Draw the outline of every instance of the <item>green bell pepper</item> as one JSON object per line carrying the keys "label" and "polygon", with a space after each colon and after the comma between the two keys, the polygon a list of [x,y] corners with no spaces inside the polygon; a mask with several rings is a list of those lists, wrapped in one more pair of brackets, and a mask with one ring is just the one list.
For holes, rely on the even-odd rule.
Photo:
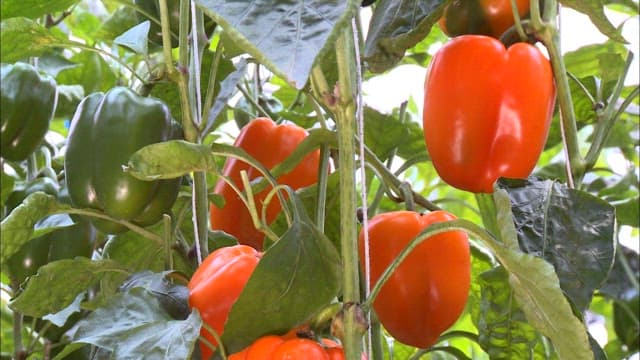
{"label": "green bell pepper", "polygon": [[49,76],[40,74],[33,66],[25,63],[1,64],[1,95],[0,130],[0,154],[4,159],[12,161],[22,161],[35,151],[42,142],[48,130],[50,121],[54,115],[58,97],[57,86],[55,80]]}
{"label": "green bell pepper", "polygon": [[[142,181],[123,171],[122,166],[126,164],[133,153],[147,145],[179,138],[181,132],[178,125],[172,120],[168,107],[158,99],[141,97],[128,88],[118,87],[109,90],[106,94],[98,93],[91,94],[80,103],[71,122],[65,159],[66,182],[72,204],[77,207],[84,207],[97,209],[116,219],[130,221],[141,226],[149,226],[159,221],[164,213],[169,212],[178,194],[181,179],[150,181]],[[119,233],[128,230],[122,224],[91,218],[92,223],[100,230],[106,233]]]}

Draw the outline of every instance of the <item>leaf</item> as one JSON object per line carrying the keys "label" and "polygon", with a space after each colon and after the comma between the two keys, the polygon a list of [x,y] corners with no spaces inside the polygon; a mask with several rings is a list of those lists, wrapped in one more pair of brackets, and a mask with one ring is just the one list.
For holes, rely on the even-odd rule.
{"label": "leaf", "polygon": [[82,51],[72,56],[70,60],[80,65],[79,66],[61,71],[56,79],[58,84],[79,85],[83,87],[85,95],[95,92],[105,92],[116,85],[116,77],[109,65],[100,55],[93,52],[85,51]]}
{"label": "leaf", "polygon": [[237,85],[244,75],[246,70],[246,61],[243,59],[235,65],[235,70],[228,75],[226,77],[220,84],[220,89],[217,93],[214,103],[208,114],[208,118],[206,120],[206,125],[203,133],[209,132],[214,126],[215,120],[222,111],[231,97],[233,96]]}
{"label": "leaf", "polygon": [[558,277],[551,265],[542,259],[522,252],[512,245],[516,242],[514,225],[507,220],[512,212],[508,197],[504,190],[499,190],[494,193],[494,198],[498,215],[498,223],[501,233],[501,238],[507,245],[484,241],[485,245],[490,248],[509,274],[509,282],[514,292],[515,298],[525,314],[527,321],[541,333],[551,340],[558,354],[561,359],[592,359],[593,355],[591,351],[585,325],[574,315],[570,305],[561,291]]}
{"label": "leaf", "polygon": [[122,359],[172,359],[181,360],[190,358],[196,341],[199,335],[202,322],[196,311],[192,312],[186,320],[172,320],[161,308],[157,300],[142,288],[134,288],[127,292],[117,295],[104,307],[97,310],[79,322],[71,337],[73,342],[92,344],[111,351],[113,358]]}
{"label": "leaf", "polygon": [[43,317],[43,320],[49,321],[58,327],[63,327],[71,315],[72,315],[81,311],[81,307],[80,306],[82,301],[84,297],[84,294],[80,293],[70,305],[65,308],[54,314],[50,314]]}
{"label": "leaf", "polygon": [[55,78],[59,73],[60,71],[78,66],[79,65],[69,60],[58,53],[53,51],[49,51],[42,55],[38,60],[38,68],[43,71]]}
{"label": "leaf", "polygon": [[383,72],[391,68],[403,58],[406,50],[414,46],[430,33],[431,28],[441,16],[447,0],[380,0],[377,5],[370,22],[365,44],[364,57],[371,71],[378,73]]}
{"label": "leaf", "polygon": [[411,121],[407,121],[401,122],[397,116],[383,114],[370,107],[364,107],[365,131],[365,143],[378,157],[382,162],[390,157],[395,149],[398,155],[406,159],[412,157],[422,154],[426,160],[427,154],[424,142],[424,137],[420,125]]}
{"label": "leaf", "polygon": [[169,179],[176,178],[190,173],[196,171],[206,171],[216,169],[216,164],[209,146],[189,142],[182,140],[173,140],[164,142],[148,145],[135,152],[131,157],[125,168],[126,172],[139,179],[144,180]]}
{"label": "leaf", "polygon": [[57,85],[58,93],[58,102],[56,108],[56,117],[60,118],[70,119],[73,115],[77,107],[80,102],[85,97],[84,88],[79,85]]}
{"label": "leaf", "polygon": [[307,216],[302,205],[294,194],[289,194],[294,210],[294,220],[290,229],[271,247],[265,252],[237,301],[232,307],[221,338],[229,352],[237,352],[259,337],[268,334],[284,333],[304,321],[327,304],[337,295],[340,288],[341,272],[340,259],[337,251],[328,239],[311,222]]}
{"label": "leaf", "polygon": [[535,346],[541,346],[539,333],[526,321],[525,315],[516,302],[508,281],[508,274],[501,266],[482,273],[479,278],[481,286],[481,298],[478,321],[476,323],[478,330],[480,344],[490,358],[503,359],[524,359],[534,352]]}
{"label": "leaf", "polygon": [[34,226],[38,221],[57,209],[57,205],[56,198],[41,192],[37,192],[30,195],[1,222],[0,227],[0,232],[2,240],[0,243],[0,263],[4,265],[5,261],[18,251],[27,241],[34,237]]}
{"label": "leaf", "polygon": [[11,18],[0,22],[0,43],[2,43],[0,54],[0,59],[2,62],[11,63],[24,59],[31,56],[40,56],[47,50],[53,47],[60,47],[68,45],[70,42],[56,33],[54,33],[31,20],[24,18]]}
{"label": "leaf", "polygon": [[301,89],[306,83],[315,60],[335,40],[342,29],[347,26],[360,2],[353,0],[334,0],[330,1],[312,0],[302,2],[269,0],[246,1],[242,0],[195,0],[203,12],[214,19],[237,45],[251,55],[277,75],[288,80],[296,89]]}
{"label": "leaf", "polygon": [[25,289],[10,303],[10,307],[14,310],[29,316],[38,317],[59,312],[71,304],[77,296],[98,282],[107,272],[116,271],[124,271],[121,265],[109,260],[99,260],[95,261],[82,257],[77,257],[73,259],[67,259],[52,262],[41,267],[36,275],[29,278]]}
{"label": "leaf", "polygon": [[[624,246],[620,245],[617,250],[616,260],[605,284],[601,287],[600,292],[609,298],[616,300],[622,300],[627,301],[638,295],[638,290],[631,281],[630,276],[635,277],[636,283],[640,277],[640,259],[637,252]],[[626,265],[623,265],[621,258],[626,258]],[[625,269],[628,266],[629,273]]]}
{"label": "leaf", "polygon": [[69,215],[65,214],[55,214],[41,219],[34,226],[34,230],[31,238],[39,237],[51,232],[55,231],[57,229],[67,227],[74,225],[74,222]]}
{"label": "leaf", "polygon": [[32,19],[36,19],[44,15],[50,14],[66,10],[81,0],[50,0],[46,1],[36,0],[2,0],[1,5],[0,12],[2,19],[17,17],[24,17]]}
{"label": "leaf", "polygon": [[122,29],[130,29],[140,22],[139,21],[137,14],[134,8],[130,6],[121,6],[114,11],[100,26],[95,33],[94,38],[108,42],[114,41],[112,40],[122,33]]}
{"label": "leaf", "polygon": [[619,30],[614,27],[605,15],[602,0],[560,0],[559,2],[564,6],[571,8],[579,12],[586,14],[601,33],[607,36],[611,39],[623,43],[628,43],[621,34]]}
{"label": "leaf", "polygon": [[1,188],[0,202],[0,206],[4,207],[6,201],[9,196],[12,192],[14,187],[15,182],[15,178],[2,171],[1,176],[1,180],[0,184]]}
{"label": "leaf", "polygon": [[613,207],[606,202],[585,192],[569,188],[557,182],[528,180],[523,186],[515,185],[506,187],[510,199],[520,247],[524,252],[544,259],[554,266],[560,279],[560,286],[579,310],[585,310],[591,301],[592,294],[605,280],[613,264],[614,250],[615,212]]}
{"label": "leaf", "polygon": [[150,21],[147,20],[131,28],[114,39],[114,43],[120,45],[124,46],[130,49],[139,54],[146,55],[148,54],[148,35],[150,27]]}

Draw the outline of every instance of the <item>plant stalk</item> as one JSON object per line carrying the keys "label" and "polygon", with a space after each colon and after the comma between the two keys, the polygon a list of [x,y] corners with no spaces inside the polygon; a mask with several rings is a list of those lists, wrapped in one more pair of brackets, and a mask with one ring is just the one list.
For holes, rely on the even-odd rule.
{"label": "plant stalk", "polygon": [[538,1],[531,1],[531,21],[532,27],[537,38],[544,44],[549,54],[556,85],[557,97],[560,109],[560,114],[561,130],[567,163],[567,178],[569,187],[575,188],[584,174],[585,165],[580,153],[577,133],[576,118],[569,85],[567,73],[561,51],[560,35],[556,25],[558,5],[555,0],[547,0],[545,4],[545,20],[542,19]]}
{"label": "plant stalk", "polygon": [[[343,272],[343,304],[360,304],[360,289],[357,238],[356,209],[357,199],[356,195],[355,162],[356,147],[355,140],[355,106],[353,90],[355,85],[353,77],[355,70],[354,44],[350,27],[346,27],[340,35],[336,43],[336,51],[339,80],[336,97],[338,101],[336,115],[338,138],[340,177],[339,183],[340,209],[340,231]],[[356,306],[344,306],[344,346],[346,359],[351,360],[360,359],[362,344],[362,334],[358,332]]]}

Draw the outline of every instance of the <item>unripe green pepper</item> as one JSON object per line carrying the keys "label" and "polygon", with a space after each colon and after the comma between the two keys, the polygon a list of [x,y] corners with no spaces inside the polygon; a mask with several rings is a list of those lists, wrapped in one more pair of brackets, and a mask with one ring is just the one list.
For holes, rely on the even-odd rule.
{"label": "unripe green pepper", "polygon": [[[169,212],[178,194],[181,179],[150,181],[139,180],[124,172],[122,168],[134,152],[147,145],[179,138],[179,127],[172,120],[167,106],[158,99],[141,97],[128,88],[118,87],[109,90],[106,94],[98,93],[91,94],[80,103],[72,120],[65,159],[66,180],[72,204],[77,207],[86,207],[101,210],[112,218],[131,221],[141,226],[149,226],[159,221],[164,213]],[[106,233],[118,233],[126,231],[126,227],[119,224],[92,218],[92,223],[99,229]]]}
{"label": "unripe green pepper", "polygon": [[12,161],[21,161],[26,159],[43,141],[56,108],[58,94],[55,80],[49,76],[40,74],[33,66],[25,63],[1,64],[1,91],[0,134],[0,155],[5,159]]}

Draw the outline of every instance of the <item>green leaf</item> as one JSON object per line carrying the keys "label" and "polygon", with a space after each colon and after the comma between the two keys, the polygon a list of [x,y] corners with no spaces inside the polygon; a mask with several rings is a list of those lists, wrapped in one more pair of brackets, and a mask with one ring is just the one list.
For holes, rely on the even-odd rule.
{"label": "green leaf", "polygon": [[5,261],[18,251],[27,241],[34,237],[34,225],[41,219],[55,211],[58,207],[55,197],[46,194],[42,192],[37,192],[30,195],[1,222],[0,227],[0,232],[2,240],[0,243],[0,264],[4,265]]}
{"label": "green leaf", "polygon": [[150,25],[150,21],[147,20],[131,28],[114,39],[114,43],[120,45],[124,46],[130,49],[139,54],[146,55],[148,54],[148,36]]}
{"label": "green leaf", "polygon": [[130,6],[121,6],[112,13],[100,26],[95,33],[95,38],[104,41],[110,42],[122,33],[122,29],[130,29],[140,22],[139,21],[137,14],[134,8]]}
{"label": "green leaf", "polygon": [[364,50],[364,58],[367,62],[371,71],[378,73],[388,70],[400,61],[405,56],[405,51],[418,43],[429,34],[431,28],[441,16],[447,0],[381,0],[377,4],[370,23]]}
{"label": "green leaf", "polygon": [[[67,59],[57,52],[53,51],[49,51],[42,55],[38,60],[38,68],[43,71],[55,78],[59,73],[60,71],[78,66],[79,65]],[[58,107],[60,106],[58,103]]]}
{"label": "green leaf", "polygon": [[61,71],[56,79],[58,84],[75,85],[82,85],[85,94],[90,94],[94,92],[105,92],[116,85],[116,77],[109,65],[101,55],[88,51],[82,51],[72,56],[70,60],[80,65],[79,66]]}
{"label": "green leaf", "polygon": [[[15,178],[2,171],[0,184],[1,188],[0,199],[0,207],[4,207],[6,201],[9,196],[12,192],[14,187],[15,182]],[[4,210],[3,213],[4,215]]]}
{"label": "green leaf", "polygon": [[284,333],[304,321],[331,301],[340,291],[341,267],[338,252],[326,236],[315,227],[307,216],[302,205],[296,195],[289,194],[294,210],[294,220],[290,229],[271,247],[265,252],[237,301],[232,308],[225,326],[222,339],[228,351],[233,352],[240,350],[259,337],[267,334]]}
{"label": "green leaf", "polygon": [[62,47],[70,44],[67,39],[47,29],[33,21],[25,18],[11,18],[0,22],[0,42],[2,45],[0,52],[0,59],[2,62],[11,63],[33,56],[40,56],[47,50],[53,47]]}
{"label": "green leaf", "polygon": [[31,277],[27,283],[26,288],[10,303],[10,307],[14,310],[29,316],[38,317],[59,312],[71,304],[77,296],[98,282],[107,272],[116,271],[124,271],[121,265],[109,260],[101,260],[95,261],[82,257],[77,257],[73,259],[68,259],[52,262],[41,267],[36,275]]}
{"label": "green leaf", "polygon": [[170,179],[179,177],[195,171],[204,171],[215,170],[216,164],[209,146],[189,142],[181,140],[173,140],[149,145],[139,150],[132,155],[125,169],[131,175],[142,180]]}
{"label": "green leaf", "polygon": [[85,96],[84,89],[81,85],[57,85],[58,93],[58,102],[56,108],[56,117],[61,118],[70,119],[74,114],[78,104],[80,103]]}
{"label": "green leaf", "polygon": [[383,114],[370,107],[364,107],[365,131],[365,142],[368,148],[372,150],[381,161],[384,161],[390,157],[395,149],[399,156],[406,159],[420,155],[424,155],[425,159],[428,157],[424,143],[424,138],[422,130],[419,124],[411,121],[407,121],[401,122],[398,116]]}
{"label": "green leaf", "polygon": [[222,112],[230,98],[233,96],[236,91],[236,86],[245,74],[246,68],[246,62],[242,58],[234,67],[234,71],[227,75],[224,80],[220,84],[220,88],[216,95],[214,103],[207,116],[205,129],[203,133],[209,132],[214,126],[215,121],[220,113]]}
{"label": "green leaf", "polygon": [[524,312],[528,322],[541,333],[550,339],[560,358],[573,359],[593,359],[586,327],[574,314],[560,287],[559,280],[552,266],[544,260],[522,252],[512,244],[518,244],[513,223],[509,224],[508,219],[511,213],[511,208],[507,193],[503,190],[498,190],[494,194],[498,216],[498,223],[501,233],[501,238],[507,245],[485,240],[484,245],[490,248],[509,274],[509,281],[517,302]]}
{"label": "green leaf", "polygon": [[579,310],[585,310],[591,301],[592,294],[605,280],[613,264],[614,252],[615,211],[613,207],[605,201],[580,190],[571,189],[559,183],[549,181],[537,181],[531,180],[521,184],[516,184],[506,187],[510,198],[513,215],[518,233],[517,237],[521,249],[525,252],[544,259],[554,266],[560,279],[560,286]]}
{"label": "green leaf", "polygon": [[481,299],[479,312],[480,316],[476,324],[478,328],[479,342],[482,347],[492,359],[527,359],[533,353],[536,346],[541,346],[539,333],[527,322],[524,314],[516,302],[508,281],[508,273],[501,267],[497,267],[482,274],[479,278],[481,286]]}
{"label": "green leaf", "polygon": [[46,1],[36,0],[3,0],[1,4],[0,11],[2,19],[17,17],[24,17],[32,19],[38,18],[44,15],[50,14],[66,10],[81,0],[50,0]]}
{"label": "green leaf", "polygon": [[[627,301],[638,294],[638,290],[630,278],[635,278],[636,284],[640,279],[640,259],[637,252],[624,246],[620,245],[617,250],[616,260],[605,284],[601,287],[600,292],[610,299]],[[627,262],[624,266],[622,262],[622,258]],[[628,270],[626,269],[628,265]]]}
{"label": "green leaf", "polygon": [[84,294],[79,294],[71,304],[65,308],[54,314],[50,314],[43,317],[43,320],[49,321],[53,324],[58,327],[63,327],[71,315],[72,315],[81,311],[81,303],[84,297]]}
{"label": "green leaf", "polygon": [[123,359],[125,358],[178,360],[189,359],[199,335],[202,322],[196,311],[192,312],[186,320],[173,320],[164,312],[155,298],[142,288],[134,288],[127,292],[117,295],[104,307],[97,310],[79,322],[71,337],[72,342],[92,344],[111,351],[113,358]]}
{"label": "green leaf", "polygon": [[360,2],[355,0],[325,1],[315,0],[300,2],[293,1],[285,2],[274,0],[245,1],[241,0],[197,0],[196,3],[225,30],[238,46],[250,54],[276,74],[290,82],[294,87],[301,89],[305,85],[316,58],[337,38],[338,34],[350,21]]}
{"label": "green leaf", "polygon": [[601,33],[607,36],[611,39],[623,43],[628,43],[621,34],[619,30],[614,27],[605,15],[602,0],[560,0],[559,2],[564,6],[571,8],[579,12],[586,14]]}
{"label": "green leaf", "polygon": [[54,231],[58,229],[73,226],[74,222],[69,215],[65,214],[54,214],[41,219],[34,226],[34,230],[31,238],[39,237]]}

